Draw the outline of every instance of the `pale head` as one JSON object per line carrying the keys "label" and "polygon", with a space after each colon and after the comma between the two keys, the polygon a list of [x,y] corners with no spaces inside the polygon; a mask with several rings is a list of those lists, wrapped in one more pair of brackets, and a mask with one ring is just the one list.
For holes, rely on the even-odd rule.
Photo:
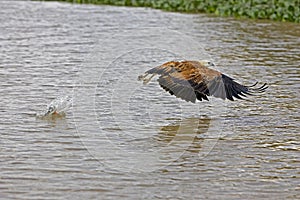
{"label": "pale head", "polygon": [[200,62],[203,66],[208,67],[214,67],[215,65],[212,61],[206,60],[199,60],[199,64]]}

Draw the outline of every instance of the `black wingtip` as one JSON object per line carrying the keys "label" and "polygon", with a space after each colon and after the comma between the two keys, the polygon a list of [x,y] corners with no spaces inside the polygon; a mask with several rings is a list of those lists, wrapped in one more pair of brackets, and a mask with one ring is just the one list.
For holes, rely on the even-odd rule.
{"label": "black wingtip", "polygon": [[248,85],[244,85],[249,88],[252,87],[256,86],[258,83],[258,82],[257,80],[254,84],[247,86]]}
{"label": "black wingtip", "polygon": [[226,94],[226,98],[232,101],[232,100],[236,100],[233,98],[239,99],[243,99],[244,101],[249,94],[251,96],[265,92],[268,87],[269,87],[267,83],[264,83],[260,84],[257,80],[254,84],[250,85],[242,85],[234,81],[233,80],[233,79],[223,74],[222,75],[222,79],[225,86]]}
{"label": "black wingtip", "polygon": [[250,93],[262,93],[266,91],[266,89],[270,86],[266,83],[264,83],[260,86],[258,87],[254,87],[258,84],[257,83],[251,86],[246,87],[248,88]]}

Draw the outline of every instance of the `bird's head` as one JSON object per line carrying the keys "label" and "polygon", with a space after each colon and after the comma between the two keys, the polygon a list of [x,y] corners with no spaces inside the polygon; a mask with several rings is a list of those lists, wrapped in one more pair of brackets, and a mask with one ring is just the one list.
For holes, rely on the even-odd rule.
{"label": "bird's head", "polygon": [[215,65],[212,61],[206,60],[201,60],[199,61],[203,66],[208,67],[214,67]]}

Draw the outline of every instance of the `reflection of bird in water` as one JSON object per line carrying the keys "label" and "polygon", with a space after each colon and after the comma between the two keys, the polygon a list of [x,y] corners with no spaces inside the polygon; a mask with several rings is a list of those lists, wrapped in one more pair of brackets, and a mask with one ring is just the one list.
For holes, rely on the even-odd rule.
{"label": "reflection of bird in water", "polygon": [[202,139],[198,136],[207,132],[210,126],[211,119],[206,117],[207,118],[188,118],[166,126],[161,127],[159,133],[153,137],[157,140],[157,141],[165,144],[166,145],[170,145],[170,143],[174,142],[174,140],[178,143],[187,143],[191,144],[189,145],[190,147],[186,150],[192,151],[194,150],[198,151],[201,147],[201,141]]}
{"label": "reflection of bird in water", "polygon": [[[231,78],[220,72],[216,70],[208,68],[215,66],[213,62],[202,60],[204,61],[171,61],[163,64],[159,66],[146,71],[144,75],[140,75],[138,79],[143,81],[145,85],[156,75],[160,75],[158,81],[161,87],[172,95],[173,95],[189,102],[189,101],[195,103],[196,99],[200,101],[204,100],[208,100],[207,96],[212,96],[233,101],[234,97],[238,99],[244,99],[241,97],[246,97],[246,95],[252,95],[256,93],[261,93],[265,91],[268,87],[266,83],[259,87],[253,87],[257,85],[257,83],[250,86],[242,85],[236,82]],[[148,78],[146,77],[151,76]]]}

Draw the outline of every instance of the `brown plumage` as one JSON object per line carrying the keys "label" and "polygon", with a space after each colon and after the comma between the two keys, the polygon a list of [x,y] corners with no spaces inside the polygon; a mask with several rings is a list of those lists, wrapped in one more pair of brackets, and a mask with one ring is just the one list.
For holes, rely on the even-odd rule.
{"label": "brown plumage", "polygon": [[[207,96],[212,96],[233,101],[234,97],[238,99],[244,99],[241,97],[246,97],[246,95],[252,95],[256,93],[261,93],[265,91],[268,87],[266,83],[259,87],[253,87],[257,85],[257,81],[254,85],[248,86],[242,85],[236,82],[231,78],[214,69],[208,68],[215,65],[211,62],[207,61],[171,61],[163,64],[159,66],[146,71],[144,75],[139,76],[138,80],[142,80],[146,84],[156,75],[160,75],[158,81],[161,87],[172,95],[174,95],[184,100],[189,101],[195,103],[196,99],[200,101],[204,100],[208,100]],[[150,75],[149,79],[146,77]]]}

